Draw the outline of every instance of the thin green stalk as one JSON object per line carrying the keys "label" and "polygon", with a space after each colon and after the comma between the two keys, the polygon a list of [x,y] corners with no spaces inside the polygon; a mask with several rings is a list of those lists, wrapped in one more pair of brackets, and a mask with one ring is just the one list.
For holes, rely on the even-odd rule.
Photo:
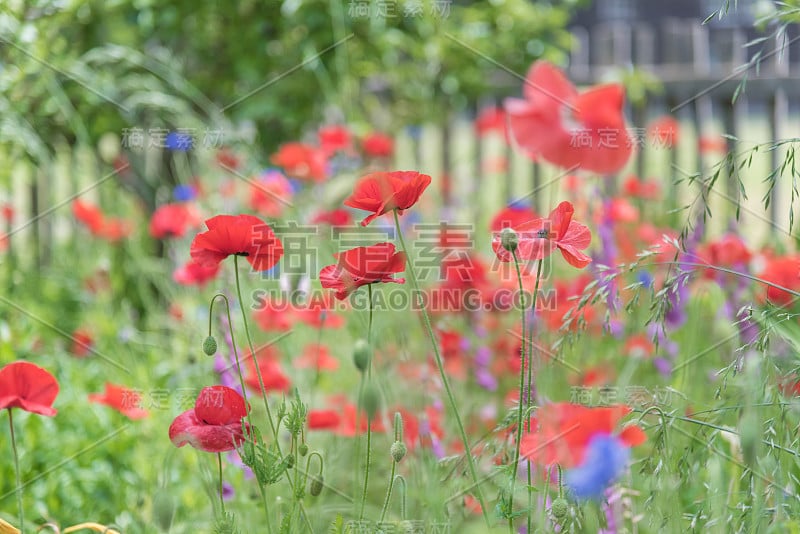
{"label": "thin green stalk", "polygon": [[[515,452],[513,460],[513,468],[510,475],[510,489],[508,510],[509,514],[508,521],[509,531],[513,534],[514,530],[513,521],[513,504],[518,465],[519,463],[523,423],[522,418],[523,411],[522,407],[525,383],[525,367],[530,367],[530,363],[526,358],[526,311],[524,306],[521,306],[521,336],[522,340],[521,349],[521,363],[519,381],[519,399],[517,419],[517,429],[515,443]],[[516,250],[512,250],[512,255],[517,276],[520,297],[524,302],[522,277]]]}
{"label": "thin green stalk", "polygon": [[218,458],[219,478],[219,494],[222,514],[223,518],[225,515],[225,506],[223,496],[223,486],[222,467],[222,463],[221,452],[217,454]]}
{"label": "thin green stalk", "polygon": [[267,398],[267,394],[260,369],[258,363],[254,346],[251,337],[248,324],[247,317],[242,297],[238,264],[238,256],[234,254],[234,265],[235,281],[239,306],[241,310],[246,337],[254,363],[255,368],[258,381],[267,416],[274,439],[280,454],[280,448],[277,430],[272,419],[271,412]]}
{"label": "thin green stalk", "polygon": [[[371,454],[371,420],[367,414],[367,444],[364,482],[359,516],[359,520],[363,519],[368,488]],[[371,339],[373,319],[373,308],[372,285],[367,285],[369,302],[369,310],[367,342],[371,349]],[[367,365],[367,376],[371,378],[372,357],[370,356]],[[362,377],[362,385],[363,383],[363,375]],[[358,426],[355,430],[358,431]]]}
{"label": "thin green stalk", "polygon": [[23,534],[25,529],[24,522],[22,495],[21,475],[19,465],[18,455],[15,438],[13,422],[12,408],[8,408],[8,413],[10,433],[10,437],[13,455],[16,479],[16,492],[19,517],[19,526],[20,534]]}
{"label": "thin green stalk", "polygon": [[385,498],[380,518],[379,523],[382,523],[385,517],[388,507],[392,493],[397,462],[396,463],[393,458],[392,464],[389,484]]}
{"label": "thin green stalk", "polygon": [[[531,432],[531,419],[530,415],[533,402],[533,377],[532,372],[534,357],[534,351],[533,336],[535,323],[533,321],[529,330],[528,363],[527,390],[527,404],[528,409],[527,424],[528,432]],[[531,464],[529,460],[527,464],[527,476],[528,508],[529,512],[527,516],[527,532],[532,532],[532,512],[533,498],[532,481]],[[543,260],[539,259],[537,266],[537,272],[532,302],[531,315],[532,320],[535,318],[536,310],[536,305],[538,296]]]}
{"label": "thin green stalk", "polygon": [[[211,335],[211,316],[213,312],[213,307],[214,303],[218,297],[224,299],[226,306],[226,311],[229,327],[231,331],[231,345],[234,355],[243,398],[245,402],[245,406],[249,405],[247,399],[247,392],[244,381],[237,349],[233,332],[233,324],[230,309],[230,304],[226,295],[219,293],[212,298],[209,311],[209,335]],[[271,534],[272,530],[266,493],[266,489],[259,484],[259,488],[261,495],[266,516],[267,532]],[[251,429],[254,429],[250,410],[246,410],[246,417]]]}
{"label": "thin green stalk", "polygon": [[[471,449],[458,409],[455,399],[445,372],[438,344],[432,328],[430,318],[426,308],[421,306],[423,321],[433,348],[435,361],[452,410],[455,417],[461,440],[465,448],[465,454],[477,497],[487,526],[491,526],[485,501],[481,489]],[[413,265],[413,261],[408,252],[402,233],[397,209],[393,213],[399,241],[407,259],[409,266],[407,270],[412,283],[412,289],[419,295],[419,285]]]}

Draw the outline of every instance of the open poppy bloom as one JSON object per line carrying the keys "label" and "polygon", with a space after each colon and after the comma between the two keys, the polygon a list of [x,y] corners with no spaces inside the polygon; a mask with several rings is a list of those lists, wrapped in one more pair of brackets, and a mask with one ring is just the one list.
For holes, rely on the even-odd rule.
{"label": "open poppy bloom", "polygon": [[511,132],[517,143],[532,157],[541,156],[544,160],[563,168],[579,167],[585,170],[603,174],[615,173],[625,165],[632,153],[633,142],[627,132],[623,115],[624,89],[620,84],[600,85],[580,94],[559,68],[545,61],[537,61],[530,67],[523,89],[524,100],[507,98],[505,105]]}
{"label": "open poppy bloom", "polygon": [[[588,228],[582,224],[572,220],[574,208],[570,202],[564,201],[559,204],[546,219],[539,219],[523,224],[516,228],[512,228],[516,233],[518,237],[517,257],[521,260],[541,260],[551,255],[555,249],[560,250],[565,260],[571,265],[578,268],[583,268],[593,260],[581,251],[587,248],[591,241],[591,234]],[[495,234],[493,238],[493,248],[499,259],[505,263],[513,260],[513,254],[503,247],[501,234]]]}
{"label": "open poppy bloom", "polygon": [[129,418],[134,420],[143,418],[149,415],[147,411],[141,408],[141,395],[138,393],[125,387],[109,383],[106,383],[104,393],[94,393],[89,395],[89,401],[95,403],[106,405],[118,411]]}
{"label": "open poppy bloom", "polygon": [[406,256],[404,252],[395,252],[394,244],[384,242],[371,246],[354,248],[334,255],[339,263],[323,267],[320,272],[320,279],[323,288],[336,290],[335,297],[340,300],[344,299],[359,287],[369,284],[383,282],[404,283],[405,279],[397,279],[392,275],[405,270]]}
{"label": "open poppy bloom", "polygon": [[36,365],[26,361],[17,361],[9,364],[0,369],[0,409],[17,407],[29,412],[47,416],[55,416],[57,411],[52,405],[59,391],[59,385],[56,379],[46,370]]}
{"label": "open poppy bloom", "polygon": [[395,171],[391,172],[375,172],[362,177],[356,185],[353,193],[344,201],[344,205],[373,213],[360,222],[362,226],[366,226],[377,217],[396,209],[400,215],[418,201],[421,195],[431,182],[430,176],[414,171]]}
{"label": "open poppy bloom", "polygon": [[206,224],[208,231],[196,235],[191,246],[191,257],[200,264],[210,267],[218,264],[230,255],[244,256],[256,271],[262,271],[270,269],[279,261],[283,254],[283,246],[281,242],[275,235],[271,227],[257,217],[250,215],[219,215],[207,220]]}
{"label": "open poppy bloom", "polygon": [[795,291],[800,290],[800,256],[795,255],[793,256],[787,256],[770,259],[765,268],[759,275],[761,279],[772,284],[766,287],[766,297],[768,301],[778,306],[789,307],[798,301],[797,297],[781,288],[774,286],[780,286],[787,289]]}
{"label": "open poppy bloom", "polygon": [[322,127],[318,130],[318,137],[321,150],[328,155],[332,155],[338,151],[349,151],[352,147],[352,136],[350,132],[345,126],[339,125],[330,125]]}
{"label": "open poppy bloom", "polygon": [[177,416],[169,428],[169,438],[176,447],[182,447],[187,444],[199,450],[215,453],[233,450],[244,442],[245,438],[242,426],[242,420],[247,414],[245,402],[241,395],[229,387],[218,385],[203,388],[198,396],[194,407]]}
{"label": "open poppy bloom", "polygon": [[295,367],[302,369],[314,368],[318,371],[326,370],[335,371],[339,366],[339,360],[332,356],[328,348],[325,345],[311,344],[305,347],[300,357],[294,360]]}
{"label": "open poppy bloom", "polygon": [[281,173],[277,171],[269,171],[264,175],[250,182],[250,195],[249,204],[252,209],[267,217],[275,218],[280,216],[283,212],[286,206],[290,205],[289,200],[293,193],[293,188],[289,180]]}
{"label": "open poppy bloom", "polygon": [[[279,357],[277,350],[272,346],[267,346],[257,350],[257,357],[247,357],[246,362],[247,373],[244,381],[247,386],[254,391],[261,392],[261,387],[258,378],[258,373],[260,372],[264,387],[265,392],[275,391],[276,392],[288,392],[291,386],[290,380],[283,371],[278,359]],[[258,371],[255,369],[258,364]]]}

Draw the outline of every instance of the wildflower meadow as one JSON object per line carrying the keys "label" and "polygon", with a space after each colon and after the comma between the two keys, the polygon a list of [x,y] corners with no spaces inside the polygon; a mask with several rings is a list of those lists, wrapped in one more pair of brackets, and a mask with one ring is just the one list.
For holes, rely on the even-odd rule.
{"label": "wildflower meadow", "polygon": [[800,532],[800,255],[795,222],[800,73],[797,1],[675,2],[668,15],[656,1],[550,0],[336,2],[317,0],[224,3],[37,1],[0,5],[0,512],[0,533],[521,533]]}

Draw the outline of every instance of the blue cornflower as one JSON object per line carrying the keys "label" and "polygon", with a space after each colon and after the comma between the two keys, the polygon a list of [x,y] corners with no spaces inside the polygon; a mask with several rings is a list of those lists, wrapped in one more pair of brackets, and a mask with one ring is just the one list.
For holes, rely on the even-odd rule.
{"label": "blue cornflower", "polygon": [[591,439],[587,447],[583,463],[579,466],[566,472],[565,477],[565,483],[575,497],[579,499],[602,499],[605,489],[612,484],[627,466],[630,450],[618,437],[606,434],[598,434]]}
{"label": "blue cornflower", "polygon": [[167,134],[165,141],[165,148],[172,151],[177,151],[184,152],[192,149],[194,140],[192,136],[188,134],[175,131],[172,131]]}
{"label": "blue cornflower", "polygon": [[177,202],[184,202],[192,200],[196,197],[196,190],[194,186],[185,184],[179,184],[174,188],[173,192],[173,196]]}

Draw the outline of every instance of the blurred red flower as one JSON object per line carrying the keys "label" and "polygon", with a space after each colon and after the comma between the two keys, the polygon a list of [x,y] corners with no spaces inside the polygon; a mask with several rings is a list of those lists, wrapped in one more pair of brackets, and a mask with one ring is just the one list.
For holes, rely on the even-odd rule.
{"label": "blurred red flower", "polygon": [[81,223],[88,228],[93,235],[100,235],[103,229],[105,223],[105,219],[103,213],[96,205],[77,199],[72,202],[72,209],[74,217]]}
{"label": "blurred red flower", "polygon": [[208,452],[217,453],[233,450],[245,441],[242,419],[248,414],[244,399],[234,390],[225,386],[218,385],[203,388],[198,396],[194,407],[177,416],[169,428],[169,438],[177,448],[188,444],[197,449]]}
{"label": "blurred red flower", "polygon": [[394,141],[390,136],[377,132],[373,132],[364,137],[362,141],[362,149],[367,156],[378,158],[387,158],[392,156],[394,152]]}
{"label": "blurred red flower", "polygon": [[[800,256],[795,255],[774,258],[770,258],[765,268],[758,276],[765,281],[790,290],[796,291],[800,291]],[[767,286],[766,297],[768,301],[779,306],[787,307],[793,305],[797,300],[796,296],[782,289],[771,285]]]}
{"label": "blurred red flower", "polygon": [[[560,250],[565,260],[571,265],[578,268],[583,268],[591,262],[591,258],[581,251],[589,246],[591,239],[591,234],[588,228],[582,224],[572,220],[574,209],[571,203],[563,201],[551,213],[547,219],[536,219],[512,229],[517,233],[519,240],[518,248],[516,252],[518,259],[530,261],[544,259],[553,253],[556,249]],[[513,255],[502,246],[500,233],[495,233],[492,242],[493,248],[499,259],[504,262],[509,262],[513,260]]]}
{"label": "blurred red flower", "polygon": [[217,276],[221,266],[219,263],[208,266],[191,259],[184,264],[176,269],[173,273],[173,280],[177,283],[189,286],[193,285],[202,286]]}
{"label": "blurred red flower", "polygon": [[508,136],[506,125],[506,112],[500,107],[493,106],[482,109],[479,113],[475,121],[475,129],[479,136],[484,136],[490,133],[495,132],[502,134],[506,140]]}
{"label": "blurred red flower", "polygon": [[0,409],[10,409],[16,407],[32,413],[48,416],[54,416],[58,412],[52,406],[59,391],[59,385],[54,376],[44,369],[27,361],[14,361],[0,369]]}
{"label": "blurred red flower", "polygon": [[90,331],[82,328],[74,331],[71,337],[72,342],[70,351],[75,356],[81,358],[87,357],[91,353],[94,343],[94,339]]}
{"label": "blurred red flower", "polygon": [[230,255],[244,256],[256,271],[263,271],[272,268],[282,257],[284,250],[281,242],[275,235],[271,227],[254,215],[219,215],[207,220],[206,224],[208,231],[196,235],[191,246],[191,257],[200,264],[211,267],[218,264]]}
{"label": "blurred red flower", "polygon": [[352,148],[352,136],[350,132],[345,126],[340,125],[322,126],[318,132],[319,143],[322,151],[326,154],[331,155],[338,151],[346,151]]}
{"label": "blurred red flower", "polygon": [[506,228],[510,228],[514,229],[540,218],[532,209],[526,206],[507,206],[496,213],[490,223],[490,231],[495,232],[499,232]]}
{"label": "blurred red flower", "polygon": [[640,180],[636,175],[630,175],[623,184],[623,192],[627,195],[632,197],[650,200],[654,200],[659,198],[661,192],[660,184],[654,180]]}
{"label": "blurred red flower", "polygon": [[359,287],[374,283],[405,283],[404,279],[395,279],[393,274],[405,271],[406,255],[402,252],[395,252],[395,244],[387,243],[379,243],[371,246],[354,248],[334,255],[338,262],[333,265],[325,266],[320,272],[320,279],[323,288],[336,290],[335,297],[340,300],[344,299]]}
{"label": "blurred red flower", "polygon": [[332,409],[321,409],[317,410],[309,410],[307,422],[309,430],[334,430],[338,428],[341,423],[341,418],[338,412]]}
{"label": "blurred red flower", "polygon": [[[590,407],[568,403],[552,403],[541,406],[536,413],[535,430],[524,434],[520,445],[521,455],[540,465],[551,465],[557,463],[563,468],[570,468],[582,464],[590,439],[598,434],[614,434],[621,420],[632,410],[628,407],[623,405],[603,407]],[[646,442],[646,435],[640,427],[633,425],[625,428],[618,434],[623,443],[632,447]]]}
{"label": "blurred red flower", "polygon": [[648,137],[652,145],[656,147],[673,148],[677,145],[679,137],[679,121],[672,116],[668,115],[664,115],[652,121],[647,128]]}
{"label": "blurred red flower", "polygon": [[256,366],[257,364],[264,384],[265,392],[288,392],[291,385],[289,378],[284,373],[278,360],[279,355],[276,349],[270,345],[257,350],[257,357],[247,357],[246,362],[247,373],[244,381],[247,386],[254,391],[261,392]]}
{"label": "blurred red flower", "polygon": [[139,393],[119,385],[106,382],[104,393],[95,393],[89,394],[89,401],[95,403],[106,405],[118,411],[129,418],[134,420],[143,418],[149,415],[147,411],[141,408],[141,396]]}
{"label": "blurred red flower", "polygon": [[292,142],[280,146],[278,153],[272,156],[271,161],[274,164],[282,167],[289,176],[303,180],[310,180],[316,182],[324,181],[327,176],[327,158],[325,152],[318,148],[302,143]]}
{"label": "blurred red flower", "polygon": [[333,227],[348,226],[353,224],[353,218],[350,212],[347,210],[339,208],[331,210],[318,212],[310,221],[311,224],[327,224]]}
{"label": "blurred red flower", "polygon": [[600,85],[580,94],[558,67],[544,61],[536,61],[529,70],[523,89],[524,100],[507,98],[505,105],[511,131],[515,139],[529,155],[541,155],[546,161],[564,168],[580,167],[585,170],[603,174],[615,173],[625,165],[632,153],[633,142],[627,132],[623,115],[624,89],[620,84]]}
{"label": "blurred red flower", "polygon": [[356,185],[352,194],[344,201],[344,205],[373,213],[361,222],[362,226],[366,226],[375,218],[396,209],[400,215],[418,201],[421,195],[431,182],[430,176],[414,171],[395,171],[391,172],[377,172],[369,174],[361,178]]}
{"label": "blurred red flower", "polygon": [[149,228],[150,235],[156,239],[179,238],[184,236],[188,228],[200,226],[200,217],[195,208],[189,204],[181,203],[168,203],[160,206],[156,209],[151,218]]}
{"label": "blurred red flower", "polygon": [[250,208],[267,217],[276,218],[280,216],[286,207],[290,205],[289,199],[292,197],[293,189],[290,182],[281,173],[274,171],[256,179],[250,183],[250,195],[249,202]]}
{"label": "blurred red flower", "polygon": [[332,356],[327,346],[314,344],[306,345],[301,356],[293,361],[295,367],[301,369],[307,369],[312,368],[319,371],[323,370],[334,371],[339,368],[339,360]]}

